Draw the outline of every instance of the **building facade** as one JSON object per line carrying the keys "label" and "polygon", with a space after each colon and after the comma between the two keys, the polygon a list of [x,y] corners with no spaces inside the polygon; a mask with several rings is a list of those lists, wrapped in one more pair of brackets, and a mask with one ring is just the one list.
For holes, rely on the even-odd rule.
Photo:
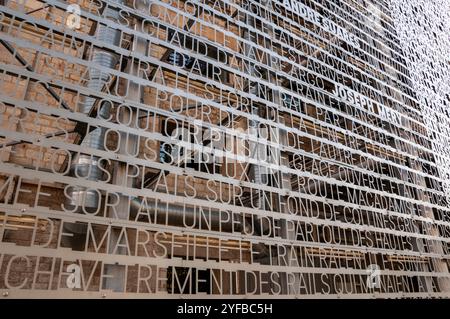
{"label": "building facade", "polygon": [[346,0],[44,0],[1,0],[0,15],[0,290],[4,297],[47,298],[198,298],[437,298],[450,296],[450,257],[449,112],[450,5],[448,1]]}

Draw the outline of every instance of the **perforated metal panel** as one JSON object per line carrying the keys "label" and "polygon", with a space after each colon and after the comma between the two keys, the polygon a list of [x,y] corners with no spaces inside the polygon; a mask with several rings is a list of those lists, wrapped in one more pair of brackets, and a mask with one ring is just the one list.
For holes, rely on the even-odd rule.
{"label": "perforated metal panel", "polygon": [[[448,126],[448,20],[448,2],[407,4],[402,1],[326,0],[192,1],[170,0],[4,1],[0,7],[0,291],[12,297],[224,298],[318,298],[449,297],[449,257]],[[431,44],[439,51],[428,51]]]}

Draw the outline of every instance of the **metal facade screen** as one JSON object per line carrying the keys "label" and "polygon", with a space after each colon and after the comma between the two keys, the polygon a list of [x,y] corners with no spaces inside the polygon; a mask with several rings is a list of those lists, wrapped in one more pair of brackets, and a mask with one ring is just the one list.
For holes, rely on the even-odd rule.
{"label": "metal facade screen", "polygon": [[406,297],[450,297],[449,112],[449,1],[431,1],[299,0],[220,1],[84,0],[2,0],[0,12],[0,293],[13,297],[132,297],[136,298],[203,297],[365,298]]}

